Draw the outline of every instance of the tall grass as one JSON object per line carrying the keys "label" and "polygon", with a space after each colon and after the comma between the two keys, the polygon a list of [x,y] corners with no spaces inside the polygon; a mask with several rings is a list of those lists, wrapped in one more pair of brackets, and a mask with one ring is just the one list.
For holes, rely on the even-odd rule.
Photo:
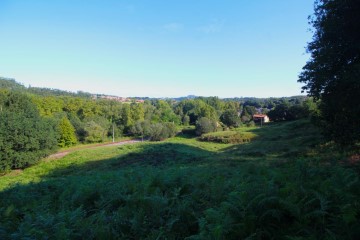
{"label": "tall grass", "polygon": [[[297,146],[290,146],[286,156],[281,147],[271,149],[271,144],[283,144],[299,142],[311,137],[319,138],[314,129],[306,130],[297,122],[269,126],[260,130],[253,129],[259,137],[252,142],[244,145],[233,145],[199,142],[194,139],[178,137],[162,143],[147,143],[82,150],[70,154],[61,159],[36,165],[15,176],[5,176],[0,178],[0,239],[202,239],[359,239],[360,235],[360,183],[358,175],[354,170],[335,164],[326,164],[328,155],[321,156],[311,146],[314,142]],[[264,146],[264,155],[255,154],[260,141]],[[296,150],[302,154],[291,154]],[[283,136],[275,141],[270,139]]]}

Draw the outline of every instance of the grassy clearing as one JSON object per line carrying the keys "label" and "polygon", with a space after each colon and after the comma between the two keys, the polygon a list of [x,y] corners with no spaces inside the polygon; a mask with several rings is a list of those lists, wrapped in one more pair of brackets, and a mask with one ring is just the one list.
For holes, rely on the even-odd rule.
{"label": "grassy clearing", "polygon": [[44,162],[27,169],[15,176],[7,175],[0,178],[0,239],[41,239],[45,238],[58,239],[109,239],[305,239],[358,239],[360,235],[359,207],[360,183],[356,171],[336,164],[328,164],[330,159],[339,160],[343,155],[318,147],[321,139],[315,128],[305,120],[271,125],[261,128],[243,129],[239,131],[250,131],[258,136],[254,141],[239,145],[202,142],[187,135],[180,135],[161,143],[146,143],[78,150],[59,160]]}
{"label": "grassy clearing", "polygon": [[[107,139],[106,141],[99,143],[90,143],[82,144],[80,143],[76,145],[69,147],[65,147],[60,149],[58,152],[64,152],[77,150],[91,148],[89,147],[94,147],[103,145],[110,144],[112,143],[112,139]],[[131,137],[123,137],[115,139],[115,142],[119,142],[132,140],[135,138]]]}

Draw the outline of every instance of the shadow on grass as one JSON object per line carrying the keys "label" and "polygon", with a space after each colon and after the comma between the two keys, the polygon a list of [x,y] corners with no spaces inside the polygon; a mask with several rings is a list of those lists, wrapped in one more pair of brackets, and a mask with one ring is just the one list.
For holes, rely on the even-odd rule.
{"label": "shadow on grass", "polygon": [[[206,150],[184,144],[172,143],[156,143],[146,144],[146,143],[135,147],[128,153],[119,155],[115,157],[106,159],[96,159],[90,160],[83,164],[76,164],[63,168],[56,169],[46,176],[45,178],[59,177],[69,175],[77,175],[93,173],[101,171],[114,171],[128,168],[143,167],[148,167],[165,168],[174,165],[194,165],[201,164],[214,158],[215,154]],[[119,150],[129,148],[125,145],[117,147]]]}
{"label": "shadow on grass", "polygon": [[298,121],[295,121],[279,123],[271,123],[261,127],[249,131],[251,132],[257,135],[257,136],[252,142],[241,145],[235,145],[225,149],[228,154],[236,156],[242,156],[263,157],[267,156],[273,158],[284,158],[305,156],[317,145],[321,142],[322,138],[318,129],[306,120],[302,120]]}
{"label": "shadow on grass", "polygon": [[[259,137],[250,143],[234,145],[218,152],[214,152],[185,144],[164,142],[117,146],[120,155],[109,158],[94,156],[84,163],[78,163],[53,170],[43,177],[40,182],[14,186],[0,193],[0,239],[43,239],[47,238],[62,239],[149,239],[181,239],[198,234],[205,220],[224,219],[225,223],[229,214],[239,212],[239,216],[248,216],[240,210],[254,199],[264,194],[264,188],[276,197],[282,196],[278,189],[290,180],[299,179],[299,181],[282,188],[282,192],[301,188],[310,175],[322,184],[322,178],[317,179],[318,174],[313,174],[301,165],[302,171],[292,169],[292,174],[285,171],[278,171],[274,173],[272,169],[260,166],[260,160],[276,159],[291,158],[295,153],[303,154],[319,141],[319,136],[315,129],[301,121],[278,124],[274,124],[251,130]],[[259,213],[254,212],[252,220],[255,227],[257,216],[263,216],[261,208]],[[256,227],[248,233],[231,238],[242,239],[252,234]],[[279,229],[287,229],[288,219],[284,219]],[[214,214],[217,207],[225,207],[224,213]],[[266,218],[258,227],[276,220]],[[239,227],[234,223],[234,234],[239,232]],[[209,229],[217,229],[216,225],[208,224]],[[273,209],[273,197],[268,208]],[[228,203],[224,205],[225,201],[230,201],[235,207]],[[185,139],[193,137],[184,135]],[[303,194],[299,192],[300,200]],[[340,182],[336,179],[334,183]]]}
{"label": "shadow on grass", "polygon": [[[229,147],[217,152],[210,151],[185,144],[164,142],[160,143],[141,144],[134,148],[134,145],[129,147],[132,148],[130,152],[106,159],[96,159],[90,160],[83,164],[76,164],[63,168],[56,169],[46,176],[50,178],[75,174],[76,175],[95,173],[99,171],[115,171],[121,169],[139,167],[147,167],[166,168],[170,166],[193,166],[206,164],[210,164],[214,166],[222,165],[235,166],[240,163],[253,162],[261,164],[265,161],[270,160],[280,160],[305,157],[314,146],[320,142],[321,138],[318,130],[307,121],[296,121],[294,122],[277,123],[250,130],[258,136],[250,143],[232,145]],[[187,139],[196,138],[193,134],[181,133],[176,137]],[[126,149],[130,146],[123,145],[118,147],[118,149]]]}
{"label": "shadow on grass", "polygon": [[[210,208],[212,202],[220,202],[224,200],[229,190],[223,183],[235,173],[232,168],[215,168],[207,163],[216,161],[216,154],[206,150],[184,144],[170,143],[157,143],[119,146],[125,154],[111,158],[103,159],[95,157],[82,164],[74,164],[69,166],[55,169],[43,177],[40,182],[23,185],[16,185],[0,193],[0,239],[18,238],[37,239],[51,238],[58,239],[91,239],[141,239],[145,237],[149,239],[158,239],[165,234],[170,239],[181,239],[198,233],[200,228],[198,217],[204,209]],[[227,184],[237,185],[231,181]],[[127,148],[132,149],[128,154]]]}
{"label": "shadow on grass", "polygon": [[195,138],[197,137],[195,131],[195,129],[193,128],[188,128],[186,129],[186,128],[184,129],[176,135],[176,137],[186,139],[190,139]]}

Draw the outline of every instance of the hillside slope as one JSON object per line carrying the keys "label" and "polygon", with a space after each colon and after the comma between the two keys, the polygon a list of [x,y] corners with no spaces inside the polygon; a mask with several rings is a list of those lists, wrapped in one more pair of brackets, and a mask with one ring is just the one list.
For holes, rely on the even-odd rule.
{"label": "hillside slope", "polygon": [[306,121],[296,121],[268,125],[262,128],[243,129],[257,135],[256,139],[249,143],[237,145],[202,142],[184,134],[161,143],[146,143],[75,151],[59,160],[44,162],[24,170],[21,174],[0,177],[0,239],[28,238],[75,239],[83,238],[92,239],[287,239],[355,239],[360,237],[359,205],[360,193],[360,182],[355,171],[336,164],[329,164],[330,160],[339,160],[343,156],[322,147],[320,137],[316,129]]}

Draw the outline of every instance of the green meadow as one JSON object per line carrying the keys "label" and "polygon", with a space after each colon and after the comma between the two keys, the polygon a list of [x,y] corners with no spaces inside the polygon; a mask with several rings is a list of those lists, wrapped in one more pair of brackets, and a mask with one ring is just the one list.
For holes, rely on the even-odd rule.
{"label": "green meadow", "polygon": [[146,142],[115,146],[104,146],[88,149],[75,149],[61,159],[46,159],[35,165],[20,171],[14,171],[0,177],[0,239],[295,239],[360,239],[360,184],[357,167],[347,162],[348,155],[323,142],[319,131],[306,120],[272,123],[262,127],[242,128],[233,130],[253,138],[241,144],[228,144],[202,141],[186,132],[162,142]]}

